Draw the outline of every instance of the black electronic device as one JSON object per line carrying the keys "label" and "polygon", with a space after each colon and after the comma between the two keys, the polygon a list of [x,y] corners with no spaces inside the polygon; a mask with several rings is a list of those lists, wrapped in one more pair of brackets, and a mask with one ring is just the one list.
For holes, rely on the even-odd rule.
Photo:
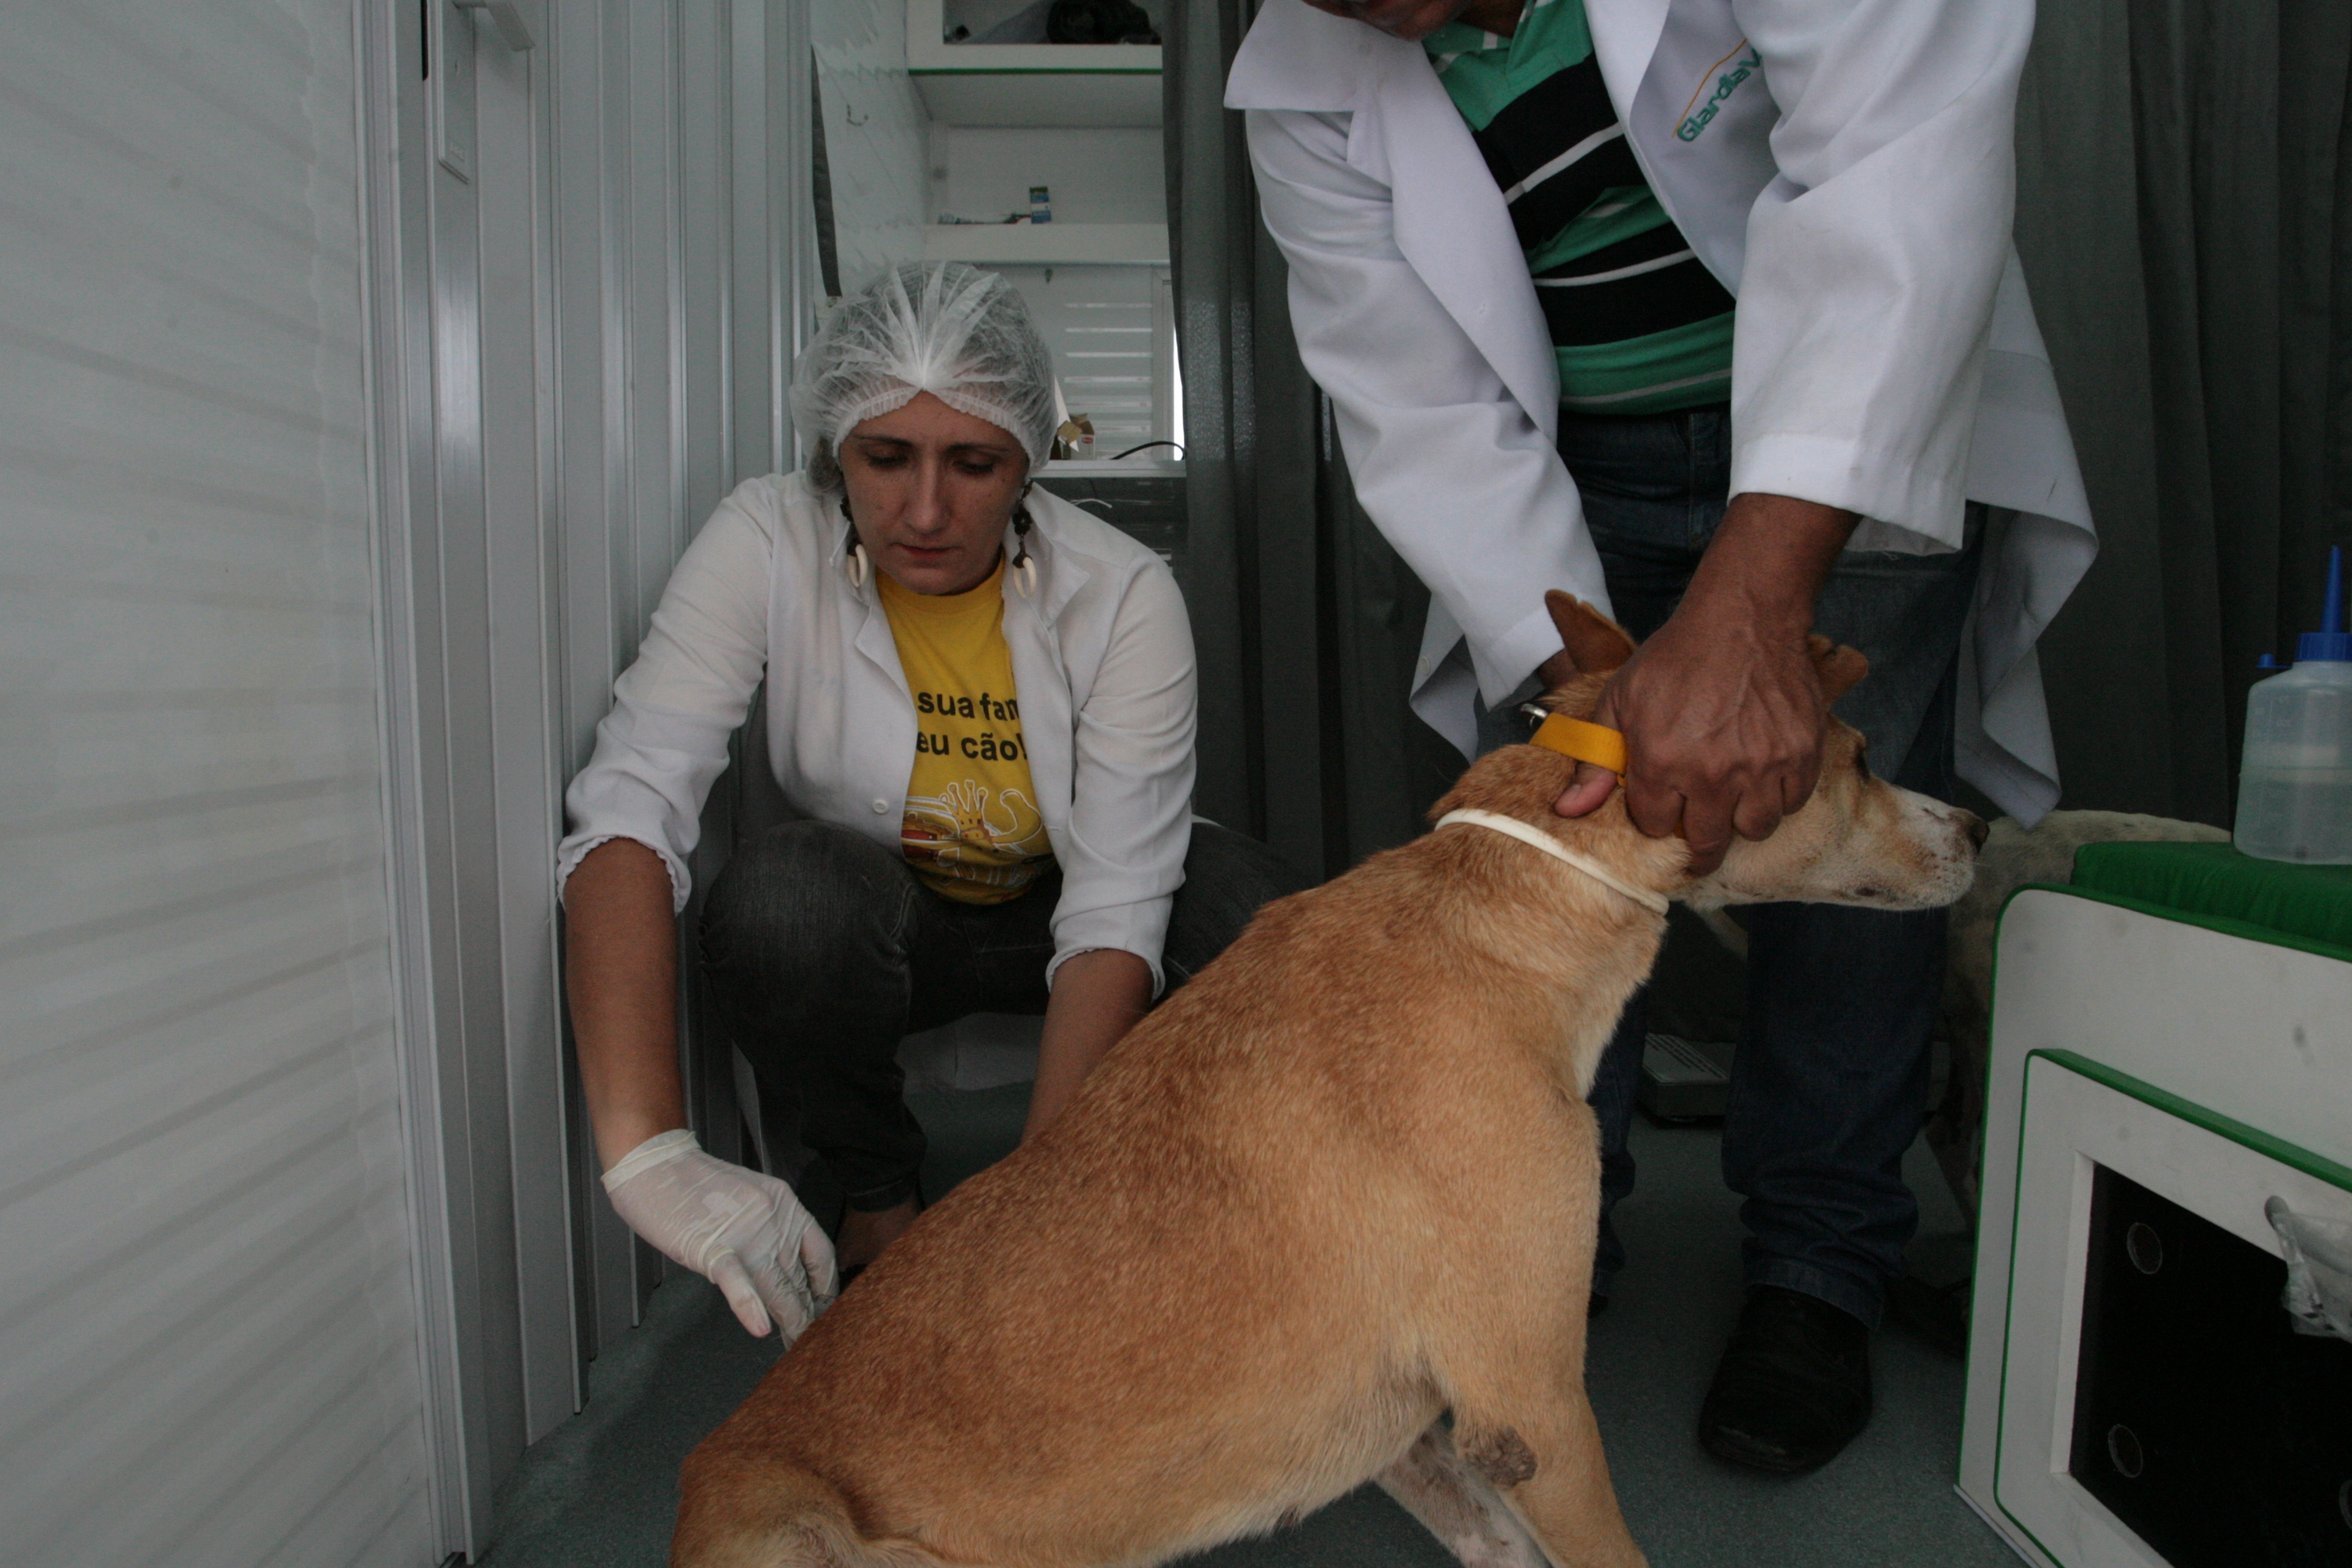
{"label": "black electronic device", "polygon": [[1147,14],[1134,0],[1056,0],[1047,16],[1047,41],[1055,44],[1157,44],[1161,41]]}

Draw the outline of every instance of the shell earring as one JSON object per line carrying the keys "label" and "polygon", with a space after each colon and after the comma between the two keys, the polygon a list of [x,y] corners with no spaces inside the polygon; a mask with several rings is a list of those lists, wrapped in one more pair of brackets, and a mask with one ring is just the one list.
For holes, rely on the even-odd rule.
{"label": "shell earring", "polygon": [[848,529],[845,542],[845,570],[854,587],[864,588],[869,574],[869,564],[855,530],[854,521],[850,518],[847,501],[845,496],[841,502],[841,510]]}
{"label": "shell earring", "polygon": [[1036,566],[1028,551],[1027,537],[1034,524],[1024,501],[1017,501],[1012,519],[1018,550],[1011,565],[1015,583],[1023,597],[1031,599],[1035,595],[1037,580]]}

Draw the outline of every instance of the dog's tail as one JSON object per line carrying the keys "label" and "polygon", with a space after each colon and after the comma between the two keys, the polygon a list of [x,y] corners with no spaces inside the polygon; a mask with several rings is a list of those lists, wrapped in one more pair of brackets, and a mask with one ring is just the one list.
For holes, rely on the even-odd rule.
{"label": "dog's tail", "polygon": [[670,1556],[671,1568],[943,1568],[942,1561],[907,1540],[868,1539],[859,1531],[841,1493],[821,1477],[789,1464],[749,1462],[735,1455],[697,1454],[690,1457],[681,1478],[682,1499]]}

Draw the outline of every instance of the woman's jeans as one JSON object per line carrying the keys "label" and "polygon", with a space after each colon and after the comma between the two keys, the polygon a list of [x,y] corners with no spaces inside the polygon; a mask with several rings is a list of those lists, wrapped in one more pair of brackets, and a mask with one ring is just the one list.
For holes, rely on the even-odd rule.
{"label": "woman's jeans", "polygon": [[[897,1052],[901,1037],[979,1011],[1042,1014],[1046,1003],[1045,968],[1055,950],[1049,924],[1063,885],[1054,870],[1009,902],[983,907],[950,900],[923,885],[898,853],[846,828],[805,820],[777,826],[740,848],[712,889],[701,922],[702,963],[718,1019],[751,1065],[762,1094],[797,1097],[803,1139],[830,1167],[855,1209],[889,1209],[911,1196],[926,1148],[923,1131],[905,1103]],[[1260,844],[1213,824],[1195,822],[1161,958],[1168,990],[1180,986],[1236,937],[1262,904],[1293,887],[1276,857]]]}
{"label": "woman's jeans", "polygon": [[[1746,1023],[1735,1058],[1721,1152],[1726,1183],[1742,1196],[1747,1281],[1806,1292],[1874,1323],[1916,1223],[1916,1205],[1899,1168],[1927,1114],[1929,1028],[1942,985],[1946,912],[1897,912],[1786,902],[1738,911],[1749,937]],[[1818,600],[1815,628],[1868,656],[1870,675],[1837,703],[1836,713],[1865,734],[1873,771],[1906,788],[1949,799],[1956,658],[1974,585],[1982,526],[1972,506],[1963,551],[1927,556],[1850,552],[1842,557]],[[1675,606],[1725,511],[1730,458],[1729,415],[1720,407],[1645,418],[1564,417],[1559,447],[1580,489],[1618,619],[1638,638],[1655,631]],[[1603,1295],[1625,1255],[1608,1212],[1633,1188],[1634,1166],[1627,1146],[1646,1029],[1646,997],[1637,994],[1609,1047],[1591,1097],[1601,1125],[1603,1207],[1594,1286]]]}

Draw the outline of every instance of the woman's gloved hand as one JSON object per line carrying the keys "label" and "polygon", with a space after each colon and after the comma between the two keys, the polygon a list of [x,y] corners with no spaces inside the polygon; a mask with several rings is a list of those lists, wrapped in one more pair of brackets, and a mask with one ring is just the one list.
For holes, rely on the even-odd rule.
{"label": "woman's gloved hand", "polygon": [[677,1130],[649,1138],[618,1161],[602,1178],[615,1210],[634,1232],[667,1257],[714,1282],[750,1333],[764,1336],[772,1318],[788,1345],[839,1292],[834,1247],[785,1183],[709,1155],[689,1131]]}

